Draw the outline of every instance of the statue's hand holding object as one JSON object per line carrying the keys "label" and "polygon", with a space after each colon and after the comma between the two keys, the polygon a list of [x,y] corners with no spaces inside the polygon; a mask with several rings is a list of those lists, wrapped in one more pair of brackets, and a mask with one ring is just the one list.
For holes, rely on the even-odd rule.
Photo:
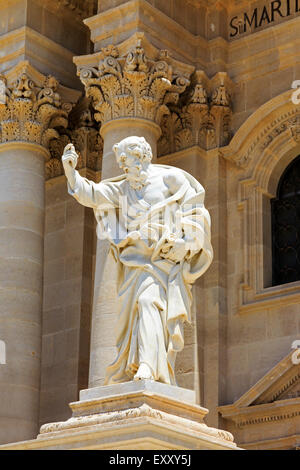
{"label": "statue's hand holding object", "polygon": [[75,148],[73,144],[68,144],[65,148],[63,153],[62,160],[63,165],[66,170],[70,165],[74,170],[76,167],[78,159],[78,155],[75,150]]}

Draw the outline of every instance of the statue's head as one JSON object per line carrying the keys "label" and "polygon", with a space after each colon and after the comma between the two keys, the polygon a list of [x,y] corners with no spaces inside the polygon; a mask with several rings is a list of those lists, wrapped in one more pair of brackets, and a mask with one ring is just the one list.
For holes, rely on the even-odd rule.
{"label": "statue's head", "polygon": [[152,159],[152,152],[151,147],[145,139],[144,137],[131,136],[124,139],[117,144],[113,145],[113,150],[116,156],[117,161],[120,167],[123,168],[123,163],[127,157],[134,156],[142,163],[146,162],[150,163]]}
{"label": "statue's head", "polygon": [[146,170],[152,159],[152,152],[151,147],[147,142],[144,137],[129,136],[113,146],[113,150],[116,156],[116,159],[120,167],[124,172],[131,186],[135,189],[141,189],[142,186],[146,184],[147,175]]}

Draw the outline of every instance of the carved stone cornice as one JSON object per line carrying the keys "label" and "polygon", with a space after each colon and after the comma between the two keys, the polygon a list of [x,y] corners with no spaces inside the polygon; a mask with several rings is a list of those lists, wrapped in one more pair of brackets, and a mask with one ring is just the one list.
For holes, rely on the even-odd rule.
{"label": "carved stone cornice", "polygon": [[121,56],[118,48],[112,45],[102,49],[102,57],[98,67],[90,66],[79,68],[79,76],[86,89],[86,95],[92,99],[93,106],[96,111],[95,119],[103,125],[107,122],[119,118],[130,117],[143,118],[154,122],[159,125],[164,115],[169,113],[168,105],[172,102],[173,106],[178,103],[179,97],[190,83],[188,78],[173,66],[174,63],[166,51],[158,51],[155,58],[149,58],[144,51],[141,39],[137,39],[136,44],[128,52]]}
{"label": "carved stone cornice", "polygon": [[85,426],[91,426],[100,425],[113,422],[114,423],[121,422],[127,419],[133,420],[137,418],[148,417],[159,421],[163,421],[171,426],[181,425],[183,426],[187,426],[196,432],[199,431],[231,443],[233,443],[233,435],[227,431],[208,427],[206,424],[192,421],[179,416],[174,416],[164,411],[154,409],[144,402],[141,406],[118,411],[108,412],[83,416],[75,416],[64,422],[49,423],[41,426],[39,437],[43,436],[50,433],[79,428],[83,428]]}
{"label": "carved stone cornice", "polygon": [[[12,71],[1,77],[3,86],[4,93],[0,102],[0,143],[18,141],[29,142],[38,144],[48,148],[50,140],[59,136],[57,129],[67,127],[68,123],[68,116],[74,105],[68,101],[64,101],[62,94],[64,87],[60,86],[58,81],[52,76],[45,77],[32,69],[26,61],[21,63]],[[78,93],[75,91],[73,103],[76,101]],[[72,96],[72,90],[64,89],[70,92],[68,98]]]}
{"label": "carved stone cornice", "polygon": [[67,144],[73,143],[75,149],[79,156],[77,166],[79,170],[86,168],[93,172],[91,179],[95,179],[101,168],[103,149],[103,141],[99,133],[98,126],[94,119],[92,110],[87,106],[80,107],[70,116],[68,128],[60,130],[60,134],[57,138],[50,141],[49,147],[51,158],[46,164],[46,180],[60,176],[64,174],[61,158],[64,149]]}
{"label": "carved stone cornice", "polygon": [[232,404],[218,407],[218,411],[221,413],[223,418],[234,422],[238,427],[242,428],[251,425],[273,422],[294,418],[300,416],[299,404],[300,404],[299,390],[300,378],[300,370],[298,361],[294,361],[295,349],[294,349],[268,372],[240,398]]}
{"label": "carved stone cornice", "polygon": [[171,112],[168,116],[165,116],[162,122],[162,135],[158,143],[158,153],[160,156],[172,153],[195,145],[207,150],[227,145],[230,139],[231,97],[233,86],[226,73],[219,73],[210,81],[203,71],[196,71],[193,76],[191,86],[181,101],[180,106],[170,106]]}
{"label": "carved stone cornice", "polygon": [[242,410],[231,416],[225,419],[230,419],[240,428],[244,428],[253,425],[269,423],[273,422],[273,424],[280,424],[280,421],[289,420],[293,418],[297,418],[300,416],[300,412],[299,408],[300,400],[298,399],[291,399],[289,400],[284,400],[284,403],[277,402],[266,405],[254,405],[246,410]]}

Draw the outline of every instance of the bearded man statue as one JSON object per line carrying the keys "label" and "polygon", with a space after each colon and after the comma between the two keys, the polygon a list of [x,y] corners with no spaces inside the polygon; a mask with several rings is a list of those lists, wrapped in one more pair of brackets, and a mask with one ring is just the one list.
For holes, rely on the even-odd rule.
{"label": "bearded man statue", "polygon": [[108,239],[118,266],[118,292],[121,307],[118,315],[116,336],[117,356],[114,362],[107,368],[105,384],[119,383],[134,380],[149,379],[176,386],[174,370],[176,354],[184,348],[184,322],[190,321],[192,296],[191,292],[192,284],[208,269],[213,257],[210,230],[210,216],[204,205],[205,191],[198,181],[184,170],[165,165],[151,164],[152,154],[151,148],[144,138],[131,136],[114,145],[113,149],[118,163],[124,174],[120,176],[104,180],[97,184],[82,177],[75,169],[78,157],[72,144],[65,148],[62,160],[68,183],[68,192],[82,205],[93,208],[97,223],[97,234],[99,238]]}

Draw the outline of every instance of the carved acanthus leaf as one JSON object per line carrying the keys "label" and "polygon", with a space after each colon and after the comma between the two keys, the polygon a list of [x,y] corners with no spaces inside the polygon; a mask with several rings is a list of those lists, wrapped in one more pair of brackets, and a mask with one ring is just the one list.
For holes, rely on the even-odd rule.
{"label": "carved acanthus leaf", "polygon": [[229,94],[224,84],[222,84],[215,89],[211,98],[212,105],[230,107],[231,99]]}

